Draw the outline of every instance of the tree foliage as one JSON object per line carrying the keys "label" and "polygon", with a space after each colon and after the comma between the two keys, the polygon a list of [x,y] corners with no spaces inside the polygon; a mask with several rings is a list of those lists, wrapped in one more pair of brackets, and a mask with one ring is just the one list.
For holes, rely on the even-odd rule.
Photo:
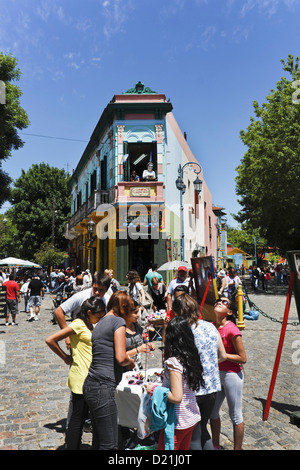
{"label": "tree foliage", "polygon": [[[13,206],[8,212],[9,217],[13,220],[17,231],[17,235],[20,246],[20,256],[27,259],[32,259],[34,255],[39,249],[43,242],[52,242],[52,229],[54,226],[54,242],[56,249],[62,251],[66,249],[67,242],[64,236],[64,232],[65,224],[68,219],[70,209],[69,174],[64,170],[49,166],[49,164],[42,163],[40,164],[34,164],[26,173],[23,169],[21,176],[15,181],[14,186],[11,191],[11,202]],[[55,199],[55,206],[53,203]]]}
{"label": "tree foliage", "polygon": [[51,246],[53,244],[46,241],[41,244],[41,245],[39,250],[34,254],[33,260],[37,263],[43,266],[59,266],[64,264],[64,260],[68,258],[68,254],[64,251],[59,251]]}
{"label": "tree foliage", "polygon": [[260,237],[252,230],[247,230],[247,228],[242,226],[241,228],[236,228],[228,227],[227,232],[227,238],[228,242],[232,243],[234,247],[238,248],[242,250],[249,255],[254,257],[256,255],[258,265],[261,265],[262,261],[265,256],[265,253],[270,252],[270,248],[267,243],[266,239]]}
{"label": "tree foliage", "polygon": [[282,77],[277,84],[276,90],[272,89],[266,98],[266,102],[259,106],[258,101],[253,102],[254,111],[256,118],[251,117],[249,126],[246,131],[242,130],[240,134],[241,139],[248,149],[236,170],[238,174],[236,178],[236,191],[242,209],[235,217],[238,222],[245,224],[250,229],[259,231],[260,236],[266,238],[268,245],[278,249],[284,254],[287,250],[300,249],[300,105],[300,101],[297,97],[300,93],[300,79],[299,58],[289,55],[287,61],[282,60],[283,70],[289,73],[289,78]]}
{"label": "tree foliage", "polygon": [[232,243],[234,247],[236,247],[242,250],[248,254],[250,255],[254,255],[254,238],[253,233],[250,233],[245,230],[237,228],[228,227],[227,230],[227,238],[228,242]]}
{"label": "tree foliage", "polygon": [[18,258],[20,257],[20,249],[18,237],[17,230],[13,221],[7,212],[4,214],[0,214],[0,258],[4,258],[10,256]]}
{"label": "tree foliage", "polygon": [[20,69],[17,66],[17,59],[10,55],[5,55],[0,52],[0,79],[5,88],[3,99],[0,104],[0,208],[4,201],[8,199],[9,193],[9,186],[12,180],[7,173],[2,170],[2,162],[11,156],[13,150],[17,150],[25,144],[18,135],[18,131],[28,127],[29,121],[26,111],[20,106],[20,98],[22,94],[21,89],[12,82],[19,80],[21,75]]}

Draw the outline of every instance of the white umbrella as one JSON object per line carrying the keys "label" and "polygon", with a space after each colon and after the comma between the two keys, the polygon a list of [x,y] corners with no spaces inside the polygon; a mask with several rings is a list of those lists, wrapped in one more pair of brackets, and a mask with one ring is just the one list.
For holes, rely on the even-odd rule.
{"label": "white umbrella", "polygon": [[35,263],[29,261],[16,258],[12,257],[8,257],[1,260],[0,261],[0,266],[13,267],[18,267],[37,268],[41,268],[41,266],[39,264]]}
{"label": "white umbrella", "polygon": [[157,269],[157,271],[161,271],[176,270],[181,266],[185,266],[188,269],[192,269],[192,267],[190,263],[178,260],[173,260],[175,261],[172,261],[165,263]]}

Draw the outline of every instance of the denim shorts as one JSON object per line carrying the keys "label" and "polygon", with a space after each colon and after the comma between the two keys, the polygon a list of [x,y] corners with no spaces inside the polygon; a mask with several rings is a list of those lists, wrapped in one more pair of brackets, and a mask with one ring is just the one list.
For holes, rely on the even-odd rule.
{"label": "denim shorts", "polygon": [[41,296],[30,296],[29,299],[28,306],[30,307],[41,306]]}

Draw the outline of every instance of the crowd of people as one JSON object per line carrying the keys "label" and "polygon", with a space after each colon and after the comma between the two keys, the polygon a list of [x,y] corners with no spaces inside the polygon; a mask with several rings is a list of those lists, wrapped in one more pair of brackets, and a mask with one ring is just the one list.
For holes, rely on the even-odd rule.
{"label": "crowd of people", "polygon": [[[125,370],[140,370],[144,357],[155,350],[155,341],[145,342],[143,317],[151,304],[151,310],[166,312],[163,330],[163,354],[164,366],[162,385],[148,383],[144,384],[152,402],[167,410],[168,421],[163,423],[156,415],[152,416],[153,431],[160,431],[157,441],[158,449],[193,450],[220,449],[220,409],[226,396],[233,427],[234,449],[242,449],[244,429],[242,410],[243,365],[247,361],[241,333],[236,324],[236,305],[222,293],[214,306],[216,321],[212,323],[199,318],[199,305],[193,294],[192,277],[185,266],[179,267],[175,277],[167,286],[155,265],[142,281],[137,271],[131,270],[127,273],[128,286],[124,289],[114,278],[111,270],[104,273],[94,273],[87,287],[76,292],[58,307],[55,313],[60,330],[46,339],[47,345],[69,366],[68,385],[71,391],[66,433],[66,449],[79,449],[85,421],[89,415],[93,435],[92,448],[106,450],[118,448],[118,411],[115,399],[115,391]],[[71,315],[73,320],[67,324],[66,315]],[[60,346],[61,341],[65,341],[65,347]]]}
{"label": "crowd of people", "polygon": [[[219,273],[219,297],[214,306],[216,320],[212,323],[202,319],[196,297],[192,273],[184,266],[179,267],[172,281],[167,285],[154,265],[142,281],[137,271],[131,269],[127,274],[128,285],[124,289],[114,277],[111,268],[92,276],[89,271],[53,270],[48,279],[34,273],[29,277],[25,275],[22,287],[12,274],[4,281],[7,291],[7,303],[6,324],[11,313],[12,324],[16,324],[16,316],[22,293],[26,298],[25,307],[30,315],[29,321],[38,320],[42,298],[46,292],[59,292],[70,293],[67,298],[55,311],[55,316],[60,329],[45,340],[47,344],[69,367],[68,384],[70,391],[70,400],[67,421],[65,447],[69,450],[79,449],[86,419],[90,419],[93,436],[92,449],[118,449],[118,411],[114,394],[125,370],[142,370],[145,356],[155,350],[155,341],[145,341],[144,332],[148,311],[165,312],[162,337],[164,369],[162,385],[146,383],[145,388],[153,403],[167,410],[168,418],[167,423],[153,417],[153,430],[160,431],[157,441],[158,449],[193,450],[220,449],[220,409],[226,396],[233,427],[234,449],[242,449],[244,429],[242,410],[242,398],[243,378],[242,365],[247,361],[241,333],[236,324],[236,303],[231,301],[231,295],[241,281],[233,269]],[[65,346],[59,345],[64,340]]]}
{"label": "crowd of people", "polygon": [[237,290],[239,284],[241,284],[241,278],[243,278],[245,274],[248,274],[250,278],[253,291],[257,291],[260,287],[263,291],[268,292],[271,281],[278,286],[283,285],[288,285],[289,281],[289,269],[286,263],[275,263],[275,265],[269,264],[265,264],[261,267],[254,264],[250,266],[247,272],[243,266],[239,271],[231,267],[227,269],[223,268],[217,273],[217,277],[218,293],[230,297],[233,292]]}
{"label": "crowd of people", "polygon": [[39,320],[41,303],[44,296],[45,286],[38,275],[36,273],[32,273],[30,278],[25,278],[24,282],[21,283],[17,281],[16,275],[12,273],[6,274],[4,271],[0,273],[0,286],[4,286],[6,290],[5,321],[5,327],[10,325],[9,321],[10,315],[12,320],[11,323],[12,326],[17,326],[17,315],[19,312],[19,306],[22,297],[24,297],[25,311],[30,314],[29,322]]}
{"label": "crowd of people", "polygon": [[[154,264],[143,280],[135,269],[127,272],[125,289],[115,278],[111,269],[93,275],[87,270],[55,270],[48,276],[46,272],[24,274],[23,278],[10,274],[0,273],[0,283],[6,286],[7,295],[5,324],[9,326],[9,316],[13,317],[11,325],[17,325],[16,316],[23,295],[25,302],[25,310],[30,316],[28,321],[39,320],[41,302],[46,292],[66,294],[66,299],[55,311],[55,316],[60,329],[45,340],[47,344],[69,367],[68,384],[71,393],[67,421],[65,447],[69,450],[79,449],[86,419],[90,418],[93,435],[92,449],[118,449],[118,411],[114,395],[117,386],[125,370],[142,370],[146,355],[156,350],[155,341],[145,341],[144,334],[148,311],[165,312],[162,337],[164,370],[161,387],[151,383],[143,384],[153,402],[167,412],[168,418],[167,423],[153,418],[153,430],[160,430],[157,441],[158,449],[193,450],[220,449],[220,409],[226,397],[230,418],[232,422],[234,449],[242,449],[244,430],[242,407],[243,368],[246,358],[241,332],[236,325],[237,314],[234,296],[241,282],[240,272],[231,267],[227,270],[222,268],[217,274],[217,288],[219,297],[214,304],[215,322],[208,322],[201,318],[192,272],[184,266],[180,266],[168,286]],[[288,272],[284,264],[260,268],[252,265],[249,271],[253,289],[261,285],[263,290],[268,291],[268,284],[271,278],[278,284],[288,284]],[[63,340],[66,347],[59,346]]]}

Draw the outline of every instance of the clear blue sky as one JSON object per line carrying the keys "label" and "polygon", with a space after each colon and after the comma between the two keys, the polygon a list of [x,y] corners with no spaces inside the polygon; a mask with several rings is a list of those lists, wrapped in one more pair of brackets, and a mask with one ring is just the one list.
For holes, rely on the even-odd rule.
{"label": "clear blue sky", "polygon": [[203,167],[205,179],[211,191],[214,203],[225,208],[230,226],[235,224],[229,214],[239,210],[235,192],[236,168],[246,150],[239,138],[240,129],[246,129],[253,114],[252,100],[262,103],[269,92],[284,73],[279,59],[286,59],[289,54],[300,55],[300,0],[27,0],[2,0],[0,11],[0,51],[13,54],[18,60],[23,76],[18,84],[24,92],[20,103],[27,110],[31,124],[23,133],[55,137],[51,138],[22,135],[26,145],[2,165],[14,180],[20,176],[22,167],[26,172],[33,163],[45,162],[70,171],[75,168],[103,110],[114,94],[122,93],[140,80],[155,91],[163,93],[171,100],[175,117],[182,131],[186,132],[190,148]]}

